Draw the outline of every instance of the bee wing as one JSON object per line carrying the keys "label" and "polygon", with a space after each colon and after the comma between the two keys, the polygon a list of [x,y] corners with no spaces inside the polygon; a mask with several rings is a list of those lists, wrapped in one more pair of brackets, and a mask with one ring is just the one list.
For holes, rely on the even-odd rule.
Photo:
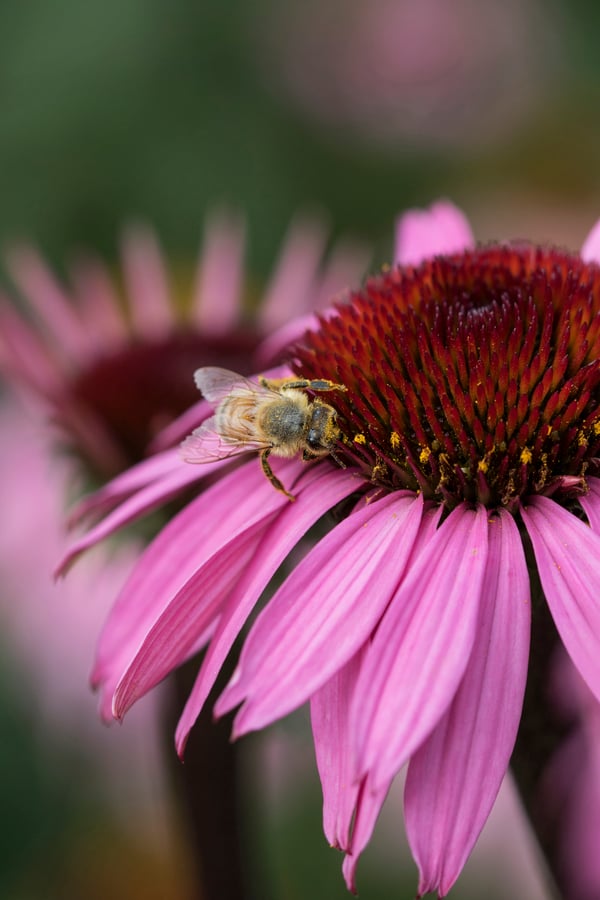
{"label": "bee wing", "polygon": [[258,441],[252,438],[249,432],[244,432],[240,429],[238,433],[232,429],[226,439],[216,430],[216,417],[213,416],[206,420],[190,435],[181,443],[181,454],[184,461],[191,463],[206,463],[233,457],[249,451],[258,451],[271,447],[269,443]]}
{"label": "bee wing", "polygon": [[263,396],[272,392],[260,385],[250,381],[243,376],[235,372],[217,367],[204,367],[197,370],[194,374],[194,378],[196,385],[205,398],[213,404],[217,404],[226,398],[232,396],[238,396],[248,393]]}

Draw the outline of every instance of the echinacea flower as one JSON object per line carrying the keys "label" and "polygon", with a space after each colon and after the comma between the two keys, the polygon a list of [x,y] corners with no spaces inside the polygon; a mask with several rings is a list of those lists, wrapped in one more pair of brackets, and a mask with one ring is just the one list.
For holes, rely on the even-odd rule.
{"label": "echinacea flower", "polygon": [[[275,473],[296,501],[273,489],[254,456],[232,468],[229,458],[196,467],[198,480],[210,472],[212,484],[173,518],[144,553],[114,607],[101,638],[94,676],[105,716],[122,717],[132,704],[203,645],[207,651],[175,735],[179,754],[232,645],[274,574],[311,526],[320,521],[320,537],[265,604],[246,636],[235,673],[214,707],[217,716],[239,707],[234,723],[234,737],[265,726],[309,700],[317,760],[324,796],[324,830],[331,844],[345,851],[345,881],[354,890],[356,866],[395,775],[408,762],[404,810],[409,841],[420,872],[419,895],[435,890],[443,897],[455,882],[489,814],[517,741],[526,688],[525,716],[539,698],[540,669],[560,642],[596,699],[600,696],[600,471],[600,224],[577,254],[520,242],[476,246],[465,216],[445,202],[424,212],[408,212],[399,222],[395,264],[320,319],[290,350],[288,375],[343,384],[347,390],[323,395],[336,411],[341,435],[335,452],[346,468],[328,456],[308,465],[298,457],[274,462]],[[131,516],[131,497],[73,547],[70,557]],[[203,462],[202,433],[186,445],[186,458]],[[170,493],[175,467],[155,480],[154,491]],[[134,470],[123,477],[134,496],[140,477]]]}

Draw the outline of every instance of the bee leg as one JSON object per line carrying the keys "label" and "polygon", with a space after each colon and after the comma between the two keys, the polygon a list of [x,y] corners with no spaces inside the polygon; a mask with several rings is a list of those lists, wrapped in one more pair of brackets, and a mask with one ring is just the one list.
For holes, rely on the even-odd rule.
{"label": "bee leg", "polygon": [[287,491],[280,480],[275,475],[269,463],[268,458],[271,452],[271,448],[267,448],[261,451],[260,456],[261,465],[264,473],[275,489],[285,494],[289,500],[294,501],[295,497]]}
{"label": "bee leg", "polygon": [[270,380],[262,377],[259,379],[261,386],[274,390],[309,389],[316,392],[323,391],[331,391],[336,390],[345,392],[347,389],[345,385],[335,383],[325,379],[315,379],[313,380],[300,378],[296,379],[282,379]]}
{"label": "bee leg", "polygon": [[345,462],[337,456],[336,452],[332,449],[330,449],[329,454],[333,459],[341,468],[346,469],[347,467]]}
{"label": "bee leg", "polygon": [[302,457],[303,461],[307,462],[322,458],[327,455],[331,456],[333,459],[341,468],[346,469],[347,467],[344,461],[338,457],[334,450],[330,449],[321,453],[316,453],[306,449],[303,452]]}
{"label": "bee leg", "polygon": [[335,391],[346,392],[347,388],[345,385],[336,383],[325,379],[315,379],[313,380],[305,380],[302,386],[316,392],[323,391]]}

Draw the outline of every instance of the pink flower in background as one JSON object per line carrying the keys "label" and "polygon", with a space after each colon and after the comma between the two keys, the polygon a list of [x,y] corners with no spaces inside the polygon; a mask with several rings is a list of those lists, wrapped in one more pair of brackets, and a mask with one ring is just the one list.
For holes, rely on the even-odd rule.
{"label": "pink flower in background", "polygon": [[553,12],[535,0],[508,0],[500,5],[491,0],[419,0],[331,0],[326,5],[316,0],[300,0],[284,4],[267,2],[254,38],[257,65],[263,72],[266,87],[284,99],[287,108],[295,108],[309,121],[331,134],[385,148],[441,147],[470,151],[501,137],[502,141],[530,115],[551,83],[552,70],[562,54]]}
{"label": "pink flower in background", "polygon": [[64,552],[65,536],[61,527],[66,489],[73,476],[71,460],[53,455],[49,432],[16,404],[5,398],[0,405],[0,488],[3,526],[0,530],[0,615],[2,648],[16,676],[13,688],[27,705],[38,738],[44,745],[65,742],[85,753],[104,794],[136,830],[143,824],[165,843],[165,786],[161,772],[156,713],[158,696],[149,704],[142,704],[121,742],[97,721],[94,711],[95,701],[88,688],[88,674],[99,627],[108,612],[110,601],[131,570],[138,548],[134,544],[110,553],[105,547],[86,558],[71,579],[55,584],[50,575],[58,554]]}
{"label": "pink flower in background", "polygon": [[[292,223],[268,285],[261,296],[249,281],[244,264],[245,228],[239,219],[221,216],[210,218],[194,276],[178,266],[169,273],[153,233],[141,227],[128,230],[122,243],[122,272],[113,273],[95,258],[80,255],[66,284],[59,281],[35,250],[22,245],[7,256],[7,267],[20,301],[16,303],[4,295],[0,300],[0,373],[31,414],[30,423],[16,407],[1,413],[3,439],[0,478],[5,526],[0,541],[0,568],[3,578],[1,609],[4,642],[25,683],[29,683],[41,718],[59,735],[68,734],[77,717],[77,736],[91,734],[91,744],[110,773],[117,774],[114,733],[108,734],[94,714],[88,675],[100,622],[130,566],[138,543],[127,552],[95,555],[67,583],[53,584],[52,570],[65,549],[58,526],[69,498],[89,477],[102,481],[180,438],[178,425],[170,437],[168,426],[198,398],[192,375],[196,366],[224,360],[244,373],[272,360],[301,325],[290,332],[289,320],[319,308],[361,276],[369,258],[365,247],[353,241],[337,241],[326,255],[328,236],[322,223],[300,218]],[[123,769],[132,768],[127,748],[135,747],[135,771],[156,800],[162,782],[154,767],[155,704],[148,704],[123,739]],[[129,812],[138,808],[132,798],[139,780],[125,775],[115,793]],[[149,457],[149,470],[156,475],[175,450]],[[174,492],[191,480],[178,472]],[[163,809],[152,821],[166,822]],[[57,454],[59,443],[70,452]]]}
{"label": "pink flower in background", "polygon": [[[327,530],[286,577],[250,627],[234,676],[215,706],[217,716],[238,707],[233,736],[260,729],[309,700],[318,766],[324,793],[324,830],[331,844],[345,850],[344,874],[353,890],[356,867],[395,774],[408,762],[404,810],[409,841],[420,872],[419,891],[446,894],[456,880],[492,808],[516,741],[527,678],[531,624],[530,566],[536,569],[555,627],[570,658],[596,699],[600,696],[600,536],[600,247],[594,231],[578,255],[522,243],[476,247],[468,223],[458,210],[442,202],[425,213],[409,212],[399,221],[395,267],[369,279],[347,304],[327,313],[291,350],[289,374],[346,385],[347,391],[318,394],[335,408],[341,433],[336,450],[346,469],[328,456],[307,466],[298,458],[275,461],[274,470],[296,501],[273,489],[255,457],[232,469],[228,458],[196,467],[165,457],[141,464],[84,504],[84,512],[117,508],[73,546],[64,563],[93,543],[174,491],[175,480],[190,471],[189,482],[211,476],[214,481],[172,520],[145,551],[116,602],[102,634],[93,678],[102,691],[102,714],[121,718],[132,704],[202,646],[208,647],[175,736],[180,753],[223,663],[265,588],[291,551],[317,521]],[[185,446],[202,462],[204,447],[200,437]],[[206,402],[194,410],[195,424],[211,412]]]}
{"label": "pink flower in background", "polygon": [[[28,246],[15,248],[7,260],[10,275],[29,308],[20,313],[6,297],[0,305],[0,373],[44,406],[65,440],[104,481],[147,455],[156,435],[198,399],[191,375],[198,365],[220,362],[247,373],[278,352],[289,338],[288,321],[319,308],[363,274],[369,257],[365,247],[353,241],[339,241],[323,264],[327,233],[319,222],[297,219],[291,226],[270,281],[258,303],[251,305],[244,265],[244,228],[241,220],[221,215],[209,220],[202,249],[185,297],[181,289],[175,291],[154,234],[141,226],[127,231],[122,244],[122,290],[103,264],[90,256],[80,257],[72,269],[71,287],[61,284],[36,252]],[[265,335],[270,334],[269,344],[258,350]]]}
{"label": "pink flower in background", "polygon": [[546,805],[548,818],[562,820],[564,839],[557,849],[558,863],[566,883],[570,885],[572,896],[582,900],[593,900],[600,895],[600,860],[598,854],[598,836],[600,832],[600,706],[566,654],[562,652],[555,661],[552,685],[556,709],[566,738],[557,748],[544,775],[544,789],[539,800]]}

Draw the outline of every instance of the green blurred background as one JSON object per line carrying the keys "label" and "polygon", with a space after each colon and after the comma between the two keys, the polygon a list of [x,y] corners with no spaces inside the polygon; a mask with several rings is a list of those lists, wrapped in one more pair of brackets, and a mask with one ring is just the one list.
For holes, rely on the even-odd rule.
{"label": "green blurred background", "polygon": [[[264,271],[293,212],[308,207],[327,211],[335,229],[382,237],[398,209],[445,194],[464,206],[488,237],[494,230],[494,204],[502,205],[497,214],[517,228],[519,208],[573,211],[583,206],[592,214],[600,187],[599,148],[600,58],[596,52],[600,10],[592,1],[501,3],[459,0],[447,3],[350,0],[227,0],[107,0],[103,4],[71,0],[27,0],[0,4],[0,238],[32,237],[55,256],[84,243],[111,253],[123,220],[141,216],[155,225],[169,250],[195,252],[203,212],[221,203],[231,203],[249,216],[253,263]],[[375,12],[391,29],[380,22],[361,40]],[[411,24],[411,14],[420,8],[426,23]],[[377,42],[384,37],[398,44],[381,52]],[[448,19],[455,19],[458,35],[448,38]],[[359,94],[359,110],[348,111]]]}
{"label": "green blurred background", "polygon": [[[527,236],[577,247],[600,212],[600,104],[599,5],[591,0],[544,2],[341,0],[109,0],[98,4],[83,0],[9,0],[0,5],[0,245],[22,237],[37,244],[59,268],[74,248],[91,247],[113,262],[123,223],[142,219],[155,227],[167,252],[176,259],[191,260],[197,251],[204,214],[223,204],[243,212],[249,225],[249,271],[258,279],[268,272],[290,219],[297,211],[316,211],[328,218],[333,234],[352,234],[372,241],[378,261],[389,256],[394,215],[403,208],[447,195],[466,210],[480,239]],[[0,896],[15,900],[91,897],[188,897],[186,861],[175,845],[160,850],[120,826],[76,742],[32,728],[32,704],[15,669],[6,668],[1,695]],[[339,855],[327,849],[320,828],[319,796],[310,744],[300,725],[282,726],[271,739],[304,758],[300,791],[293,775],[269,803],[269,788],[257,789],[258,852],[271,879],[273,898],[344,898]],[[358,873],[364,900],[415,895],[415,871],[402,850],[401,802],[396,799]],[[517,863],[492,851],[472,862],[454,897],[507,896],[498,874]],[[523,861],[523,897],[545,897],[531,864]],[[257,753],[268,760],[271,751],[256,738]]]}

